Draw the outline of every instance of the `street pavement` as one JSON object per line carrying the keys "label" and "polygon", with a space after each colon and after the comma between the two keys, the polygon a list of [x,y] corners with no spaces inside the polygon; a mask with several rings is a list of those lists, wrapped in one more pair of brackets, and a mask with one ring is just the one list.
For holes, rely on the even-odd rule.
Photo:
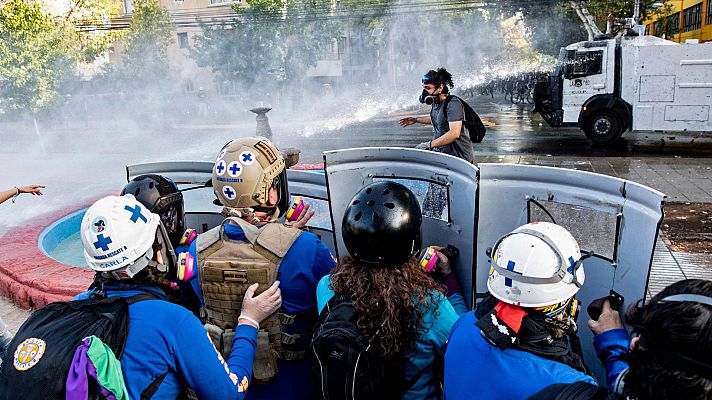
{"label": "street pavement", "polygon": [[[17,204],[3,204],[0,208],[0,235],[12,226],[23,225],[38,215],[68,207],[106,193],[116,193],[125,183],[125,164],[165,160],[211,160],[219,148],[230,139],[254,134],[255,124],[253,118],[242,121],[219,124],[202,122],[148,126],[130,123],[130,128],[118,121],[71,121],[60,124],[44,123],[38,132],[31,125],[0,123],[0,134],[3,138],[0,154],[6,162],[4,173],[0,178],[0,188],[35,182],[47,185],[46,196],[41,198],[19,198]],[[667,202],[712,202],[712,138],[688,133],[626,133],[620,141],[610,147],[591,144],[577,128],[551,129],[531,111],[531,105],[513,105],[507,101],[482,96],[468,100],[490,126],[484,141],[476,146],[476,162],[505,162],[562,167],[599,173],[631,180],[659,190],[667,195]],[[296,147],[302,150],[300,163],[321,163],[323,151],[341,148],[371,146],[395,146],[412,147],[431,138],[430,128],[425,126],[399,127],[397,120],[403,116],[428,113],[426,108],[413,107],[408,110],[381,114],[361,122],[314,120],[299,122],[278,113],[270,117],[275,142],[281,147]],[[712,278],[712,258],[673,252],[661,240],[656,247],[656,260],[649,292],[655,292],[673,280],[694,277]],[[0,298],[0,315],[14,330],[29,314]]]}

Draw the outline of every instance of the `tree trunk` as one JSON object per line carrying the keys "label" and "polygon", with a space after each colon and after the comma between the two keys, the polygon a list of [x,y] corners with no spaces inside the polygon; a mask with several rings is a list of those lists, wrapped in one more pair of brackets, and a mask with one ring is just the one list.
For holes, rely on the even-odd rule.
{"label": "tree trunk", "polygon": [[593,40],[596,35],[600,35],[601,33],[593,18],[590,14],[585,6],[581,2],[581,0],[569,0],[572,7],[577,14],[587,32],[588,36],[588,40]]}

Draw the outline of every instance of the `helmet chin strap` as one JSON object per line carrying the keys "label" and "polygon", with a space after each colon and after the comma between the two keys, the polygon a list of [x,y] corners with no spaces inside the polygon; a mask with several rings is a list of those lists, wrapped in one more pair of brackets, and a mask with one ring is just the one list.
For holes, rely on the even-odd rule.
{"label": "helmet chin strap", "polygon": [[[274,222],[278,220],[279,212],[279,207],[267,208],[257,207],[253,208],[243,208],[239,209],[235,208],[224,207],[221,214],[227,217],[236,217],[246,219],[251,223],[255,225],[271,222]],[[270,211],[265,218],[258,217],[255,213],[255,211],[262,212],[262,209],[266,209]]]}

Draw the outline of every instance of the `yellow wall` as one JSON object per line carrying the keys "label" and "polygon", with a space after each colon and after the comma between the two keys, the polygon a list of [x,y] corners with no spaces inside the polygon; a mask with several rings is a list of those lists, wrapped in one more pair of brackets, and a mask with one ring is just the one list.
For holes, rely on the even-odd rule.
{"label": "yellow wall", "polygon": [[[680,12],[679,31],[677,34],[666,37],[666,39],[683,43],[688,39],[698,39],[702,42],[708,41],[712,41],[712,24],[706,24],[708,9],[708,0],[667,0],[664,4],[671,6],[672,10],[670,13],[658,18],[665,18],[669,15]],[[703,3],[701,19],[702,27],[703,28],[687,32],[683,32],[684,26],[684,10],[699,3]],[[656,19],[649,19],[644,22],[644,24],[649,26],[649,32],[652,33],[652,28]]]}

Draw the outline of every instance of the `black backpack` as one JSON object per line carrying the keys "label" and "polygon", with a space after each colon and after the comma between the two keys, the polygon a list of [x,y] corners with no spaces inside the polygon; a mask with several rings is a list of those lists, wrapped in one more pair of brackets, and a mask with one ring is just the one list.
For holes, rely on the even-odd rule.
{"label": "black backpack", "polygon": [[[128,333],[129,321],[129,305],[142,300],[157,299],[151,294],[140,294],[129,298],[111,297],[96,300],[92,299],[52,303],[32,313],[19,329],[9,346],[0,371],[0,400],[21,398],[26,400],[39,399],[65,399],[66,383],[71,362],[77,348],[85,337],[92,335],[96,336],[112,349],[118,360],[122,357]],[[100,398],[95,389],[90,386],[90,399]],[[17,358],[14,353],[24,350],[25,354]]]}
{"label": "black backpack", "polygon": [[388,359],[381,356],[374,344],[377,336],[369,341],[361,335],[357,327],[357,317],[349,296],[335,295],[327,304],[320,315],[318,324],[311,343],[312,373],[318,398],[326,400],[400,399],[421,374],[417,374],[406,383],[405,379],[405,358],[400,356]]}
{"label": "black backpack", "polygon": [[467,132],[472,143],[481,143],[486,133],[486,128],[477,113],[473,110],[471,106],[459,97],[452,95],[448,95],[443,104],[443,112],[445,113],[445,117],[447,120],[447,107],[452,98],[458,98],[463,105],[464,109],[464,115],[463,128]]}

